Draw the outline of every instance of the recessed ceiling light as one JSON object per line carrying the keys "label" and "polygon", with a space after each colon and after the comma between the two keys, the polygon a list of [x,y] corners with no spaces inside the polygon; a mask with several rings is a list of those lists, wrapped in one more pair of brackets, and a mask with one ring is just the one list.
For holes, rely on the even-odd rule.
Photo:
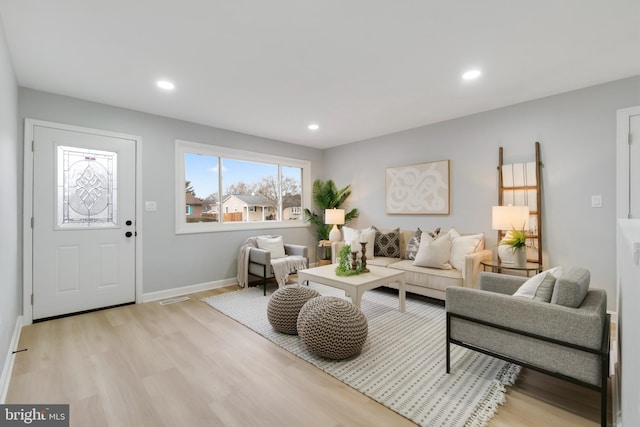
{"label": "recessed ceiling light", "polygon": [[465,80],[472,80],[477,78],[481,75],[481,71],[477,69],[473,69],[466,72],[462,75],[462,78]]}
{"label": "recessed ceiling light", "polygon": [[160,80],[156,83],[159,88],[166,90],[173,90],[175,87],[174,83],[171,82],[166,80]]}
{"label": "recessed ceiling light", "polygon": [[309,130],[317,130],[319,129],[319,125],[317,124],[309,124],[308,127]]}

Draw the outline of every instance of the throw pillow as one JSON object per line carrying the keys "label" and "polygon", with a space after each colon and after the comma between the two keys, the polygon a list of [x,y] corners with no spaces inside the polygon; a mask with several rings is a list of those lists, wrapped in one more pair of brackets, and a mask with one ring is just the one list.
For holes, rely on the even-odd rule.
{"label": "throw pillow", "polygon": [[262,249],[267,250],[271,253],[271,259],[281,258],[286,257],[282,236],[258,236],[256,239],[258,248]]}
{"label": "throw pillow", "polygon": [[400,235],[399,228],[385,233],[373,226],[371,227],[375,232],[374,256],[396,258],[400,258]]}
{"label": "throw pillow", "polygon": [[367,243],[366,248],[366,256],[369,260],[374,258],[375,231],[370,228],[364,229],[355,229],[344,226],[342,228],[343,236],[345,244],[351,245],[352,249],[356,249],[361,252],[361,242],[363,241]]}
{"label": "throw pillow", "polygon": [[428,267],[442,269],[451,269],[452,267],[448,262],[451,249],[451,238],[448,232],[434,240],[429,236],[422,236],[419,248],[413,263],[414,266]]}
{"label": "throw pillow", "polygon": [[[417,229],[407,243],[405,254],[405,259],[414,260],[419,247],[421,237],[423,233],[421,229],[417,227]],[[440,226],[433,231],[425,231],[425,233],[434,239],[437,238],[441,230]]]}
{"label": "throw pillow", "polygon": [[551,303],[574,308],[580,307],[589,290],[590,274],[589,270],[579,267],[571,267],[560,274],[562,275],[558,275],[551,299]]}
{"label": "throw pillow", "polygon": [[[471,235],[457,235],[455,238],[452,232],[452,242],[451,253],[449,261],[453,268],[459,270],[463,270],[466,255],[470,254],[476,251],[481,242],[484,237],[483,233]],[[457,234],[453,228],[452,230]]]}
{"label": "throw pillow", "polygon": [[441,231],[441,227],[437,227],[434,231],[427,233],[434,239],[438,237]]}
{"label": "throw pillow", "polygon": [[556,275],[560,275],[562,271],[560,267],[558,267],[544,271],[525,281],[513,295],[513,296],[534,301],[550,303],[552,297],[552,293],[556,282]]}
{"label": "throw pillow", "polygon": [[417,229],[414,233],[410,238],[407,244],[406,251],[405,259],[414,260],[418,250],[421,238],[422,232],[421,228],[417,228]]}

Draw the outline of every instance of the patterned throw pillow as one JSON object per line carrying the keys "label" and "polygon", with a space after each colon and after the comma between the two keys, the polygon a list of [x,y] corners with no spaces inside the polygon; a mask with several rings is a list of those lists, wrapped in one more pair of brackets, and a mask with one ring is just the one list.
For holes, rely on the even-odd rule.
{"label": "patterned throw pillow", "polygon": [[410,238],[407,244],[406,251],[406,259],[415,260],[415,256],[419,248],[422,231],[419,227],[414,233]]}
{"label": "patterned throw pillow", "polygon": [[441,227],[438,227],[431,232],[428,232],[429,236],[430,236],[435,239],[438,237],[441,231]]}
{"label": "patterned throw pillow", "polygon": [[374,256],[396,258],[400,258],[400,235],[399,228],[389,232],[384,233],[372,225],[371,229],[375,230]]}

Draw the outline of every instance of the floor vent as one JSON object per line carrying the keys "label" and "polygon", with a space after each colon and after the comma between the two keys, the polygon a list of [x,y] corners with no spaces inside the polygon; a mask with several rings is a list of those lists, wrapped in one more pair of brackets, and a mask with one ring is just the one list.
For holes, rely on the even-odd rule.
{"label": "floor vent", "polygon": [[161,301],[160,303],[161,305],[165,305],[172,304],[189,300],[191,298],[184,296],[186,297],[179,297],[171,299]]}

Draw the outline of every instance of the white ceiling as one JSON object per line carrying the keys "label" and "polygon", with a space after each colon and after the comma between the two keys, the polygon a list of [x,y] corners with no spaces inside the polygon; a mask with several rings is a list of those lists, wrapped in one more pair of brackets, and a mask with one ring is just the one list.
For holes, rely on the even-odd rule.
{"label": "white ceiling", "polygon": [[[0,12],[19,85],[31,88],[314,147],[324,148],[395,132],[634,75],[640,74],[640,0],[548,0],[526,1],[502,0],[174,0],[0,0]],[[474,66],[483,70],[483,77],[471,82],[461,81],[461,74]],[[159,91],[154,82],[162,77],[174,81],[177,89],[170,93]],[[313,133],[306,127],[313,121],[321,127]]]}

